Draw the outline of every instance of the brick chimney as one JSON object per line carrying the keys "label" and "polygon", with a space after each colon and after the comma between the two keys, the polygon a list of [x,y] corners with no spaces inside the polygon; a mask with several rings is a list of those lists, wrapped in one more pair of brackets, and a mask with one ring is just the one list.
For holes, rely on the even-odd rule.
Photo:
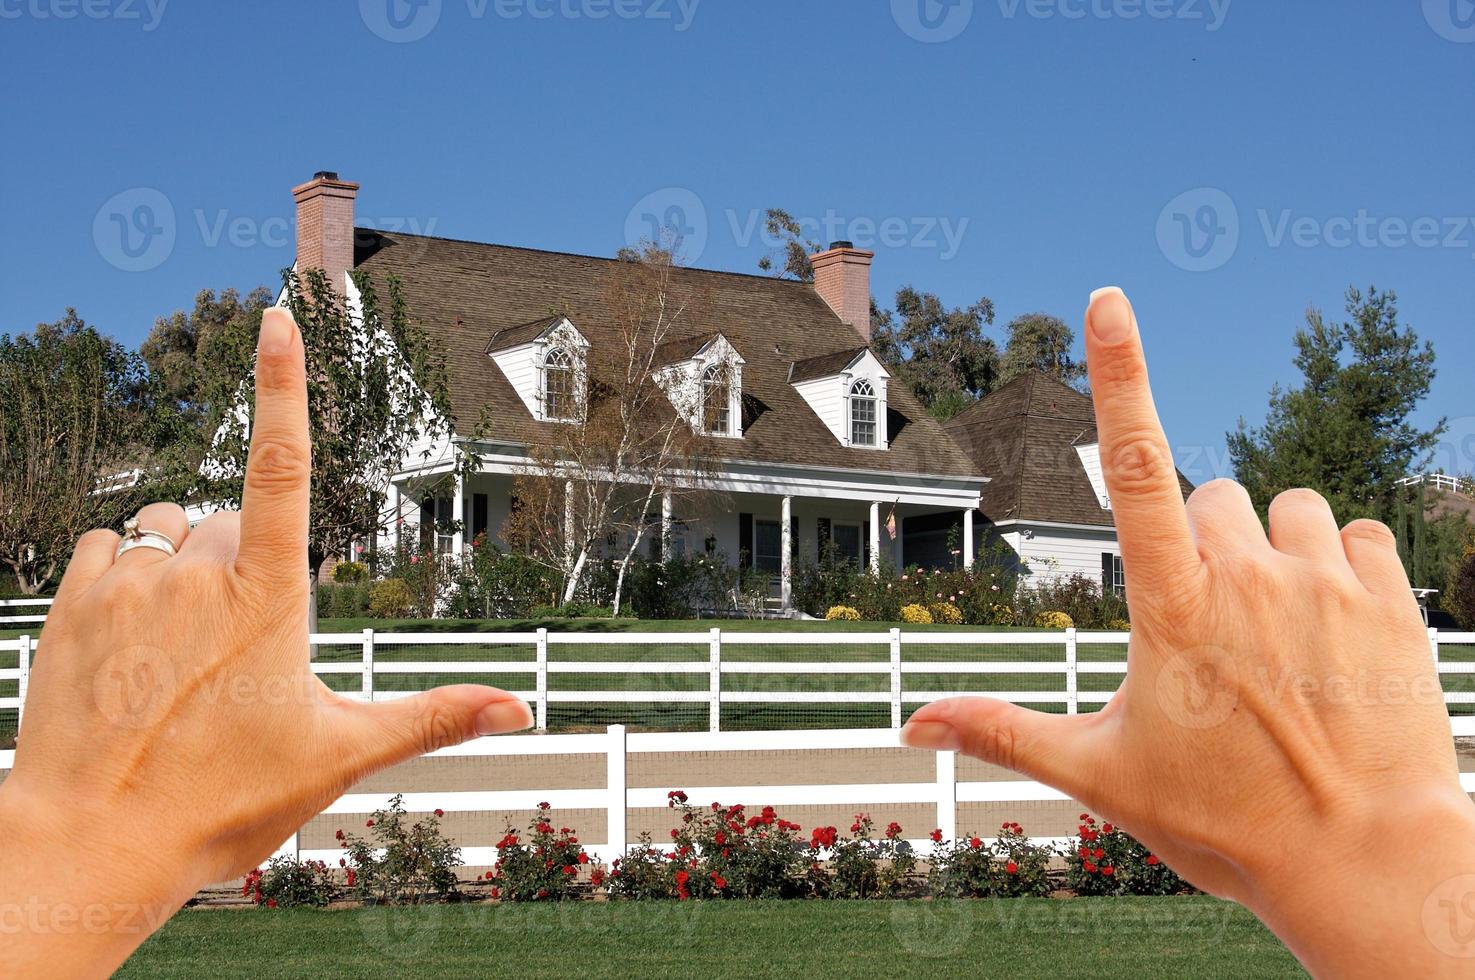
{"label": "brick chimney", "polygon": [[864,343],[869,344],[871,335],[870,311],[871,307],[870,268],[875,252],[855,249],[850,241],[840,241],[832,244],[829,249],[810,257],[814,273],[814,288],[843,322],[852,326],[859,334]]}
{"label": "brick chimney", "polygon": [[299,274],[310,268],[322,268],[331,286],[341,293],[345,291],[346,273],[353,268],[354,250],[354,204],[359,184],[340,180],[336,172],[318,171],[310,181],[294,188],[292,192],[296,204],[297,242],[296,261]]}

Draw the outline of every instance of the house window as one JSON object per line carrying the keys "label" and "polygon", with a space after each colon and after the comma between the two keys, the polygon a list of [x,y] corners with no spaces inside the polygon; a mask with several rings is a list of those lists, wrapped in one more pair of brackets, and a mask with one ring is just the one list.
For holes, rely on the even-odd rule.
{"label": "house window", "polygon": [[1123,561],[1120,555],[1108,553],[1103,553],[1103,585],[1106,591],[1121,595],[1125,595],[1125,578]]}
{"label": "house window", "polygon": [[574,357],[565,347],[554,347],[544,357],[544,417],[549,420],[570,421],[577,418],[576,378],[576,367]]}
{"label": "house window", "polygon": [[731,398],[732,390],[724,365],[711,365],[703,374],[702,383],[703,426],[705,432],[714,435],[730,435],[732,431],[731,420]]}
{"label": "house window", "polygon": [[850,441],[853,446],[872,447],[877,446],[877,398],[875,390],[869,381],[860,378],[851,387],[849,396],[850,412]]}
{"label": "house window", "polygon": [[861,523],[836,522],[831,523],[831,539],[834,557],[847,561],[857,566],[863,563],[863,531]]}
{"label": "house window", "polygon": [[780,574],[782,559],[782,530],[778,520],[754,519],[754,542],[753,565],[757,570],[775,575]]}
{"label": "house window", "polygon": [[433,549],[440,554],[452,551],[454,543],[453,520],[453,502],[451,496],[425,497],[421,504],[420,545],[422,549]]}

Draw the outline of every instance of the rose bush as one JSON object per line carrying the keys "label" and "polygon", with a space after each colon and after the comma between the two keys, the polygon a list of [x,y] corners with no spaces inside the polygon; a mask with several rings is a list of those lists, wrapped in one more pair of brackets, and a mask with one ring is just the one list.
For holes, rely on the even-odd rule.
{"label": "rose bush", "polygon": [[593,862],[581,846],[573,829],[565,827],[554,828],[549,805],[542,803],[527,828],[526,841],[510,824],[498,845],[498,858],[488,878],[492,883],[491,897],[511,901],[556,901],[573,897],[582,871]]}
{"label": "rose bush", "polygon": [[1100,824],[1090,815],[1083,813],[1070,849],[1066,853],[1068,885],[1080,895],[1171,895],[1191,891],[1191,887],[1154,854],[1120,828],[1108,822]]}
{"label": "rose bush", "polygon": [[388,807],[374,812],[365,825],[370,832],[367,839],[337,831],[337,838],[346,852],[342,865],[346,873],[346,883],[365,901],[380,903],[418,903],[434,897],[447,897],[457,893],[457,869],[463,865],[459,847],[440,832],[441,811],[413,822],[409,821],[400,795],[395,795]]}

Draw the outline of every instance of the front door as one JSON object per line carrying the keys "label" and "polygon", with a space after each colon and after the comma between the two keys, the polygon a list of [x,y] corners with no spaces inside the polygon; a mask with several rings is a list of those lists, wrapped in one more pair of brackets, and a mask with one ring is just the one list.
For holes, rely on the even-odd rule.
{"label": "front door", "polygon": [[780,523],[776,520],[754,519],[754,567],[759,571],[769,573],[775,576],[781,573],[782,545],[782,537]]}

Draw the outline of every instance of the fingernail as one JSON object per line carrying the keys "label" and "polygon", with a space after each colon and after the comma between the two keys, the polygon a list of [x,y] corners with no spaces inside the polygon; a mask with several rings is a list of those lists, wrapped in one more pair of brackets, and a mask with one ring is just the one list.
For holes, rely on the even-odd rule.
{"label": "fingernail", "polygon": [[259,339],[259,350],[264,353],[273,354],[287,350],[291,344],[295,326],[289,312],[279,307],[272,307],[265,311],[262,321]]}
{"label": "fingernail", "polygon": [[484,736],[512,732],[530,728],[534,722],[532,714],[526,704],[519,700],[505,700],[491,703],[483,708],[477,716],[475,726],[478,734]]}
{"label": "fingernail", "polygon": [[961,749],[961,738],[952,726],[942,722],[909,722],[900,732],[901,743],[908,747],[938,751],[957,751]]}
{"label": "fingernail", "polygon": [[[1132,331],[1132,312],[1130,304],[1121,288],[1116,286],[1106,286],[1092,292],[1088,309],[1088,327],[1098,341],[1105,344],[1117,344],[1129,338]],[[1098,306],[1097,300],[1104,297],[1108,298],[1114,295],[1121,298],[1121,302],[1108,301]]]}

